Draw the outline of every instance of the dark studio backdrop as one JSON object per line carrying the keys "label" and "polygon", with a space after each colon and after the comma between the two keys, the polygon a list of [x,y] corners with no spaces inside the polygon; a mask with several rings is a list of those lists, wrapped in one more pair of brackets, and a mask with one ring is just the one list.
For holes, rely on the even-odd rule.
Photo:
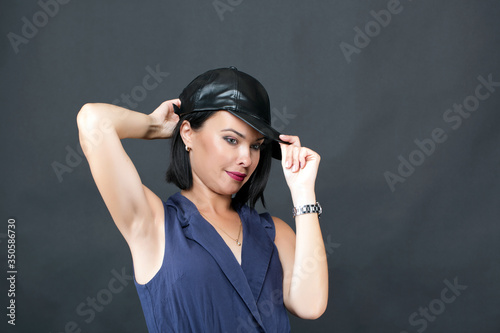
{"label": "dark studio backdrop", "polygon": [[[257,1],[242,0],[136,1],[58,0],[22,1],[4,0],[1,6],[0,76],[2,173],[0,241],[1,332],[146,332],[145,322],[133,281],[130,251],[114,224],[95,185],[79,144],[75,115],[86,102],[110,102],[149,114],[164,100],[176,98],[184,86],[197,75],[211,68],[235,66],[259,79],[270,93],[274,127],[286,133],[299,135],[303,144],[317,151],[322,157],[317,184],[317,197],[324,209],[321,223],[328,257],[331,287],[328,309],[321,318],[312,322],[291,317],[292,332],[408,332],[500,333],[499,150],[500,122],[500,6],[498,1],[379,0],[375,1]],[[169,141],[126,140],[122,140],[145,185],[165,200],[178,189],[163,180],[169,161]],[[292,224],[291,201],[279,164],[275,162],[266,192],[268,211]],[[8,246],[14,242],[8,225],[15,225],[15,266],[8,268]],[[15,326],[8,324],[11,302],[15,300]]]}

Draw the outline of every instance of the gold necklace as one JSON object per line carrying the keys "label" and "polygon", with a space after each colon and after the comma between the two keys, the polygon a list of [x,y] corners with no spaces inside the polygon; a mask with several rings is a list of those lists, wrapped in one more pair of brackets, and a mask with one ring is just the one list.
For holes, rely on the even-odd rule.
{"label": "gold necklace", "polygon": [[232,237],[224,230],[220,227],[211,222],[205,215],[200,212],[201,215],[210,223],[221,230],[222,231],[231,239],[236,242],[237,245],[240,246],[241,246],[241,242],[239,240],[241,234],[242,228],[241,219],[240,221],[240,225],[238,235],[239,236],[235,239]]}

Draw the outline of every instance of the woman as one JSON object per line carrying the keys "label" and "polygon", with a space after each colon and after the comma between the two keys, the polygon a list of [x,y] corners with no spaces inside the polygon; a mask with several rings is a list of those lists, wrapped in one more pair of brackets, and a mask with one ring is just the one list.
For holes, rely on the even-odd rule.
{"label": "woman", "polygon": [[[256,79],[232,67],[208,71],[191,82],[177,99],[164,102],[152,113],[148,115],[105,104],[85,104],[77,118],[82,148],[89,163],[93,177],[111,215],[130,248],[133,260],[135,283],[150,332],[290,332],[286,310],[301,318],[316,319],[325,312],[328,296],[328,271],[324,245],[319,224],[321,209],[315,198],[314,186],[320,159],[317,153],[300,145],[299,137],[281,135],[271,127],[269,100],[265,89]],[[176,184],[181,190],[164,202],[143,184],[134,166],[119,141],[125,138],[172,139],[171,163],[167,173],[167,180]],[[297,236],[284,221],[267,213],[259,214],[252,208],[259,199],[263,200],[263,193],[270,169],[272,156],[282,160],[283,171],[292,196]]]}

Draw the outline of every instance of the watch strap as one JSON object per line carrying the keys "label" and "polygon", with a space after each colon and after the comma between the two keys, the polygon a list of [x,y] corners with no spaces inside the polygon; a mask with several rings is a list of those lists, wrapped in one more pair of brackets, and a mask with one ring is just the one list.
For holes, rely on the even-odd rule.
{"label": "watch strap", "polygon": [[322,209],[321,205],[317,202],[314,204],[310,204],[293,207],[293,217],[294,217],[305,214],[314,213],[318,213],[318,217],[320,217],[322,213]]}

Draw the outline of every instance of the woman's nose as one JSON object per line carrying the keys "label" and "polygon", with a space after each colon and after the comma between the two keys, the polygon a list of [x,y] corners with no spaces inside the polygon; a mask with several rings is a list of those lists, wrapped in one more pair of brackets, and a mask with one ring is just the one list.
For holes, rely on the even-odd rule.
{"label": "woman's nose", "polygon": [[248,147],[241,147],[241,150],[240,148],[239,153],[238,164],[243,166],[246,167],[252,166],[250,165],[252,164],[251,149]]}

